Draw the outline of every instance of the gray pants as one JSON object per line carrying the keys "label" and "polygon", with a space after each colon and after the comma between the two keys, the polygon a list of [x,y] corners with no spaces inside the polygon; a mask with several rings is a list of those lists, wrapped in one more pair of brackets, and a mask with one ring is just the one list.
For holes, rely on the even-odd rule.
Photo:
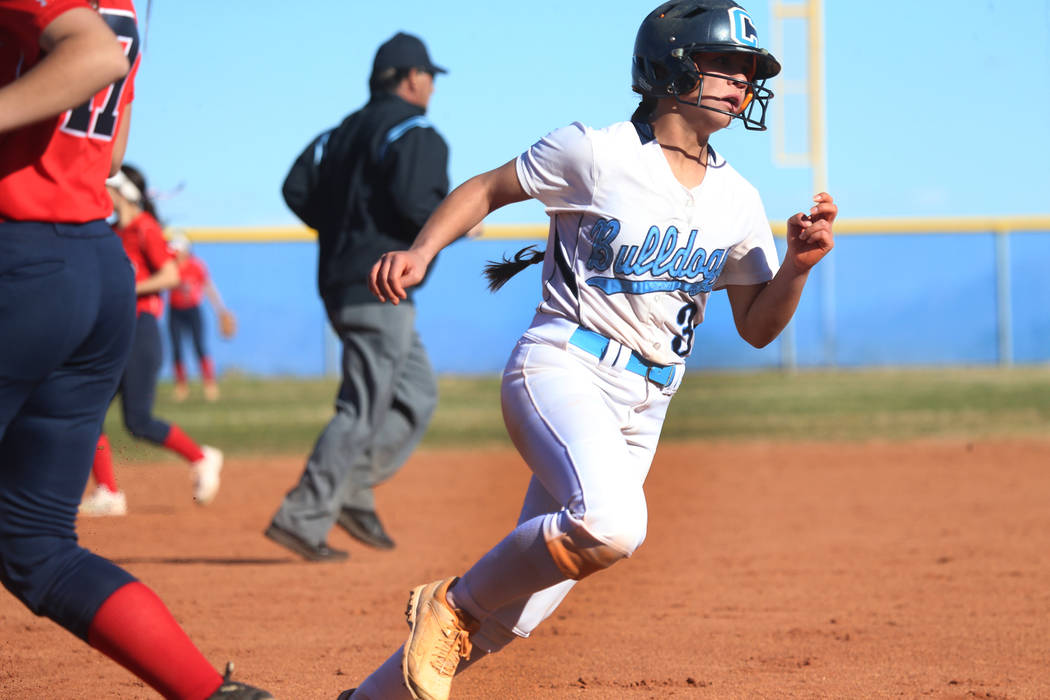
{"label": "gray pants", "polygon": [[422,438],[437,403],[437,381],[414,325],[415,305],[404,303],[396,305],[377,303],[327,307],[329,321],[343,343],[342,381],[335,404],[335,415],[321,433],[298,483],[286,496],[272,522],[313,544],[324,543],[343,506],[374,510],[373,487],[391,477],[399,469]]}

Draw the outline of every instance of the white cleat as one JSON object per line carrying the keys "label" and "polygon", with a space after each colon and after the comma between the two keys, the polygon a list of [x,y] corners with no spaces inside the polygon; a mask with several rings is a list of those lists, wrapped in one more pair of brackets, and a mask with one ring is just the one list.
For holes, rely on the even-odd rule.
{"label": "white cleat", "polygon": [[78,509],[80,514],[90,516],[123,516],[127,514],[127,507],[125,494],[121,491],[113,492],[103,486],[98,486],[92,494],[83,500]]}
{"label": "white cleat", "polygon": [[223,453],[216,448],[205,445],[201,447],[203,454],[202,458],[192,463],[191,470],[194,486],[194,500],[200,505],[208,505],[215,497],[220,487],[220,474],[223,464]]}

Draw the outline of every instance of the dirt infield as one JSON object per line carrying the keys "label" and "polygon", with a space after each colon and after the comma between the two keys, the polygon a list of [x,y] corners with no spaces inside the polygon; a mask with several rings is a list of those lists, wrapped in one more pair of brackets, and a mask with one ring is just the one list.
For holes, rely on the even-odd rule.
{"label": "dirt infield", "polygon": [[[1050,686],[1050,442],[926,442],[902,444],[669,444],[662,446],[648,482],[649,538],[632,559],[583,582],[532,639],[520,641],[465,673],[456,682],[454,698],[917,698],[1049,698]],[[330,543],[352,550],[349,563],[305,564],[260,536],[273,511],[302,468],[300,457],[229,461],[218,500],[206,510],[192,505],[186,468],[177,463],[117,468],[132,511],[127,517],[81,521],[82,542],[120,563],[156,590],[216,667],[232,658],[239,678],[266,687],[284,700],[334,699],[339,691],[355,685],[403,641],[405,594],[417,583],[460,572],[512,527],[528,475],[514,452],[496,450],[461,453],[431,450],[417,453],[400,474],[378,491],[380,510],[399,546],[394,552],[369,551],[335,530]],[[154,698],[139,681],[46,620],[35,618],[7,594],[0,598],[0,698]]]}

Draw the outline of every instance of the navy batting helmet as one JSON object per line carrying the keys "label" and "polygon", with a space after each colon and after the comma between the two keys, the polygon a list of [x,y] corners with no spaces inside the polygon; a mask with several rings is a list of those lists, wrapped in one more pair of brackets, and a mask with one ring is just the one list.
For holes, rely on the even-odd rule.
{"label": "navy batting helmet", "polygon": [[643,20],[636,37],[632,70],[632,89],[644,96],[655,98],[672,97],[679,98],[702,85],[703,75],[718,75],[699,71],[693,57],[699,53],[743,53],[752,56],[754,68],[747,82],[747,98],[740,112],[731,112],[695,103],[700,107],[741,119],[748,129],[764,130],[767,104],[773,93],[764,86],[764,81],[780,73],[780,63],[765,49],[761,48],[753,21],[746,10],[731,0],[671,0],[660,5]]}

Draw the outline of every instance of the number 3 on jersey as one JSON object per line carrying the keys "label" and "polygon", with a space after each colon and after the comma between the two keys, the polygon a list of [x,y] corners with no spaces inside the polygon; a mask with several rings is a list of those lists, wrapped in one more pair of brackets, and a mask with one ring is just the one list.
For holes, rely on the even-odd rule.
{"label": "number 3 on jersey", "polygon": [[695,330],[693,322],[696,315],[696,305],[691,303],[681,307],[676,319],[680,326],[680,335],[672,341],[672,350],[678,355],[682,357],[688,357],[692,350]]}
{"label": "number 3 on jersey", "polygon": [[[108,141],[113,138],[119,118],[120,101],[125,85],[125,77],[110,85],[103,93],[103,104],[95,107],[97,95],[81,105],[67,112],[60,128],[64,132],[87,138],[93,138]],[[114,10],[100,9],[100,16],[119,39],[130,65],[134,66],[139,50],[139,39],[134,15]]]}

